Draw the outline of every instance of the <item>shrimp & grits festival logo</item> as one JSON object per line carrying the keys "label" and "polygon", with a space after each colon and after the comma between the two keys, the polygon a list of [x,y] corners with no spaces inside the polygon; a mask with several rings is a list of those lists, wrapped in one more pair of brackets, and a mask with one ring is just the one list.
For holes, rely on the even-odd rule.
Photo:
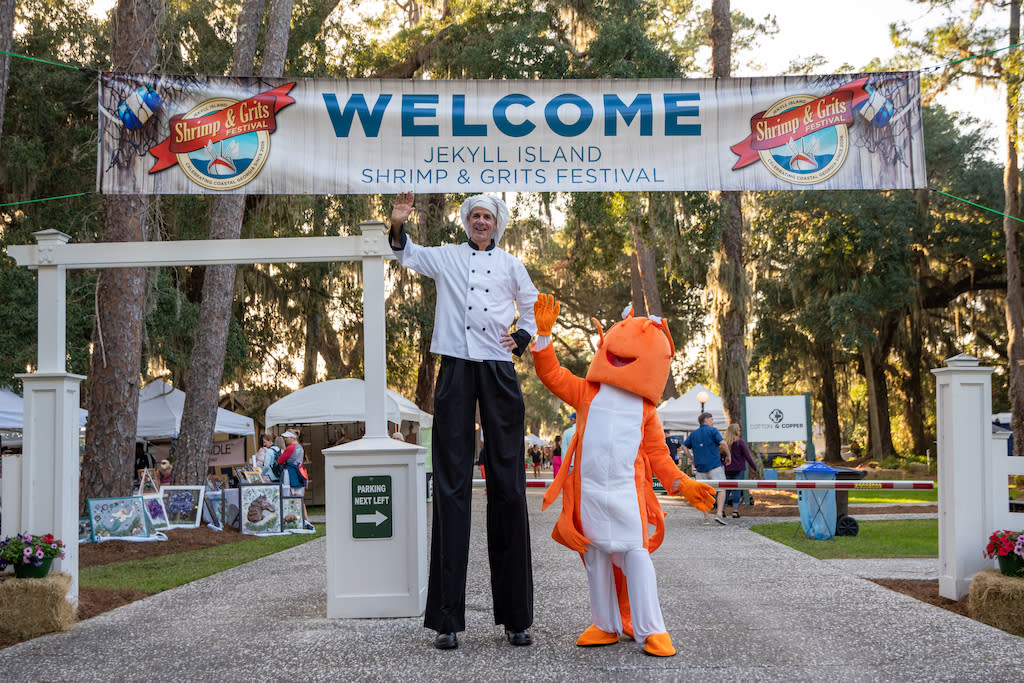
{"label": "shrimp & grits festival logo", "polygon": [[211,190],[234,190],[247,184],[259,174],[270,153],[270,136],[276,129],[276,113],[295,101],[288,93],[296,83],[292,82],[261,93],[242,101],[223,97],[212,98],[201,102],[186,113],[173,116],[169,122],[169,136],[148,150],[157,159],[149,173],[153,174],[178,165],[186,176],[198,185]]}
{"label": "shrimp & grits festival logo", "polygon": [[892,112],[893,105],[869,85],[866,77],[851,82],[823,96],[807,94],[794,94],[784,97],[750,119],[750,136],[730,148],[739,157],[732,169],[737,170],[759,161],[773,176],[794,184],[809,185],[821,182],[835,175],[845,163],[850,147],[849,128],[858,116],[875,126],[884,126]]}

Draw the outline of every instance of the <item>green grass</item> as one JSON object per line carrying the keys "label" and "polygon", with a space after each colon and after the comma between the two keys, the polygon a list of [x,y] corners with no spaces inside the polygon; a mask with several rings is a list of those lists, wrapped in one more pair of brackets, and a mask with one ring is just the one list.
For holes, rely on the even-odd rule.
{"label": "green grass", "polygon": [[854,505],[858,504],[873,503],[901,504],[908,503],[937,502],[938,498],[938,489],[928,490],[882,490],[860,489],[849,491],[849,503]]}
{"label": "green grass", "polygon": [[936,519],[912,519],[908,520],[888,520],[861,522],[858,535],[854,537],[837,537],[827,540],[815,540],[807,538],[798,521],[755,525],[750,530],[819,559],[854,559],[938,557],[938,524]]}
{"label": "green grass", "polygon": [[318,524],[316,534],[292,534],[285,536],[261,537],[209,548],[153,558],[83,568],[80,573],[80,586],[84,588],[103,588],[112,590],[131,589],[147,593],[156,593],[191,582],[323,536],[326,530],[325,524]]}

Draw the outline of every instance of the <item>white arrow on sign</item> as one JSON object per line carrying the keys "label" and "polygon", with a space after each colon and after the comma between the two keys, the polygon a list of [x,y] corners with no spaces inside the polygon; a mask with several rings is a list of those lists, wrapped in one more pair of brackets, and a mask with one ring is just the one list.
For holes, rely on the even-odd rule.
{"label": "white arrow on sign", "polygon": [[363,524],[372,523],[376,526],[378,526],[389,518],[378,510],[375,510],[373,514],[357,514],[356,521],[359,524]]}

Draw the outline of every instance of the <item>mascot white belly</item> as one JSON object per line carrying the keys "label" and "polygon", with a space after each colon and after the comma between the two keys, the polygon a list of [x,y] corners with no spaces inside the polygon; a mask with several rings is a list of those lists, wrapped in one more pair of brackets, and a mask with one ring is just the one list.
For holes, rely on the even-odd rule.
{"label": "mascot white belly", "polygon": [[603,383],[591,404],[584,432],[580,462],[581,490],[580,511],[583,533],[595,545],[606,552],[620,552],[643,546],[643,530],[635,479],[635,467],[642,434],[643,400],[639,395]]}

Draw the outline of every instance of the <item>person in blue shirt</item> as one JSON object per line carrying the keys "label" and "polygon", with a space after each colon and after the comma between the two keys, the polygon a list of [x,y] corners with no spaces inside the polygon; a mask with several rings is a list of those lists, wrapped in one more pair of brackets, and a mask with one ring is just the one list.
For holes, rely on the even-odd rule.
{"label": "person in blue shirt", "polygon": [[[726,476],[719,449],[719,443],[723,441],[723,437],[713,425],[714,419],[711,413],[703,412],[698,417],[698,429],[690,433],[683,444],[687,449],[691,451],[696,480],[725,480]],[[725,491],[719,490],[716,496],[717,512],[712,519],[717,523],[725,526],[726,522],[722,516],[725,498]],[[704,526],[710,524],[708,512],[703,512],[704,517],[703,522]]]}

